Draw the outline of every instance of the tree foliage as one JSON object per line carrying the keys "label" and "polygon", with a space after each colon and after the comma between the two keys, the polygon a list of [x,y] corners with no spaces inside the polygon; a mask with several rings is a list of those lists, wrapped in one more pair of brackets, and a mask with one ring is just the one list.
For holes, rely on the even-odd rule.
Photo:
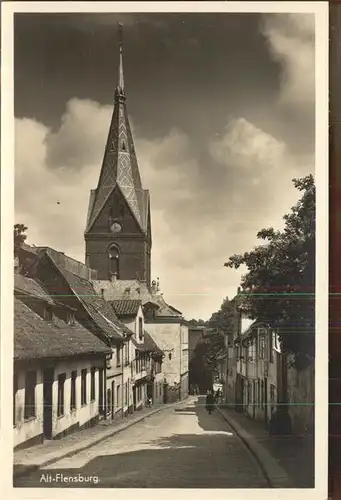
{"label": "tree foliage", "polygon": [[[193,359],[192,358],[190,365],[191,379],[201,387],[206,388],[209,380],[211,384],[214,377],[218,375],[220,363],[227,357],[226,336],[232,334],[233,330],[233,307],[232,302],[225,298],[220,308],[217,312],[213,313],[211,317],[207,322],[203,322],[206,327],[206,332],[202,341],[195,347]],[[202,324],[201,320],[193,320],[192,324],[198,325]]]}
{"label": "tree foliage", "polygon": [[207,322],[201,319],[197,320],[196,319],[192,319],[188,321],[189,324],[193,326],[205,326]]}
{"label": "tree foliage", "polygon": [[248,272],[242,277],[241,286],[241,307],[248,312],[250,318],[255,320],[266,321],[278,330],[282,343],[282,347],[285,351],[294,354],[296,368],[303,368],[314,355],[315,349],[315,214],[315,185],[313,175],[293,180],[294,185],[302,194],[299,200],[289,213],[284,216],[285,225],[282,231],[271,228],[259,230],[257,237],[267,243],[256,247],[251,251],[243,254],[231,256],[225,266],[237,269],[244,264]]}
{"label": "tree foliage", "polygon": [[216,330],[221,333],[228,334],[232,333],[233,327],[233,306],[231,301],[226,297],[223,302],[220,308],[217,312],[213,313],[211,317],[207,322],[207,326]]}
{"label": "tree foliage", "polygon": [[27,238],[26,232],[28,228],[23,224],[15,224],[14,227],[14,255],[16,255],[19,248],[20,248]]}

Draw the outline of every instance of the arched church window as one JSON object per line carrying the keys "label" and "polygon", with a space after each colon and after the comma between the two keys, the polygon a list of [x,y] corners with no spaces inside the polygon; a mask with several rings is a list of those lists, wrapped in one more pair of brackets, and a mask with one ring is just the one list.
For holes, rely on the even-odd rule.
{"label": "arched church window", "polygon": [[126,151],[126,146],[125,141],[122,141],[122,151]]}
{"label": "arched church window", "polygon": [[109,280],[113,277],[119,278],[119,250],[117,246],[115,245],[111,245],[108,250],[109,271]]}

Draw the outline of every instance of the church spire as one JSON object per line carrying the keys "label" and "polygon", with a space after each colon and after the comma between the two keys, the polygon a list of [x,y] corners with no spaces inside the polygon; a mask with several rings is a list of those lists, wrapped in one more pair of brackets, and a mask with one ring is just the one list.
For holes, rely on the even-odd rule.
{"label": "church spire", "polygon": [[124,90],[124,83],[123,62],[123,24],[119,22],[118,26],[119,32],[119,65],[118,86],[118,90],[120,90],[123,94]]}
{"label": "church spire", "polygon": [[114,108],[105,150],[101,171],[98,182],[97,189],[91,192],[87,222],[86,233],[89,232],[109,201],[114,191],[118,188],[121,192],[142,231],[146,233],[148,226],[148,215],[149,193],[142,186],[128,114],[126,107],[126,96],[124,86],[123,61],[123,27],[120,22],[118,26],[119,40],[118,81],[116,86]]}

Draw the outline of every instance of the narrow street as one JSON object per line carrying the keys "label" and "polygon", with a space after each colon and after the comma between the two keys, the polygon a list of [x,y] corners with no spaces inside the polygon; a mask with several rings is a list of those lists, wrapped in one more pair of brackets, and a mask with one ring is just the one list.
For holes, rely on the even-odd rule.
{"label": "narrow street", "polygon": [[[17,482],[16,486],[29,487],[79,487],[148,488],[255,488],[269,487],[258,465],[240,440],[216,411],[211,416],[205,410],[203,397],[196,397],[177,407],[169,408],[152,416],[105,441],[67,459],[61,460],[44,469],[22,478]],[[64,483],[53,479],[48,483],[41,481],[42,474],[54,478],[59,473],[68,476],[98,477],[98,483],[90,482],[86,484]]]}

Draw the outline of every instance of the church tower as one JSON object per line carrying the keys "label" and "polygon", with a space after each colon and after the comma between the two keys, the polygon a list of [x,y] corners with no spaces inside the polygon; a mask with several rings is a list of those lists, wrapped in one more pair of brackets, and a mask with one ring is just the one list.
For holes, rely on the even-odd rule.
{"label": "church tower", "polygon": [[115,92],[114,108],[97,188],[91,191],[85,232],[86,260],[87,266],[98,271],[98,280],[114,279],[131,280],[137,279],[146,283],[150,286],[151,262],[151,224],[149,191],[143,189],[131,130],[128,118],[126,103],[127,99],[124,87],[122,29],[122,25],[119,25],[119,67],[118,82]]}

